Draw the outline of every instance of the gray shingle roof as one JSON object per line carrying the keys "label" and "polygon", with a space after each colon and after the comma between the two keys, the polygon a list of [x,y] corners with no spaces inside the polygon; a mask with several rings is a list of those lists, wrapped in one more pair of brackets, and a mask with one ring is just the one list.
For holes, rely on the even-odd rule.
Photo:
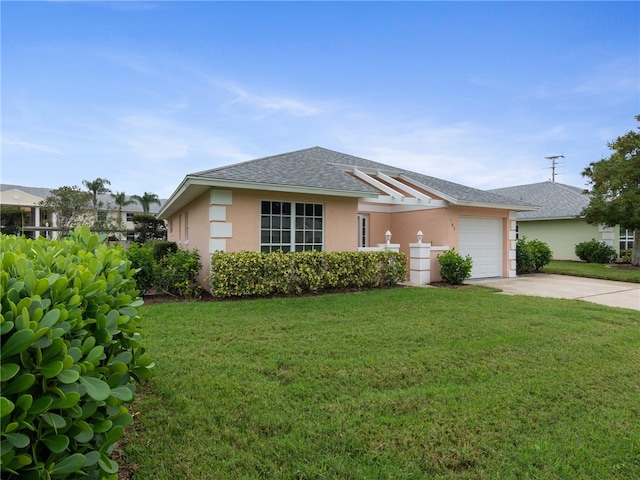
{"label": "gray shingle roof", "polygon": [[502,196],[496,193],[477,189],[358,157],[318,147],[271,156],[191,174],[187,177],[194,177],[264,184],[298,186],[331,190],[341,190],[367,193],[376,192],[374,188],[346,173],[340,166],[347,166],[401,174],[457,201],[504,205],[514,205],[531,206],[527,202]]}
{"label": "gray shingle roof", "polygon": [[537,212],[517,212],[517,220],[549,219],[560,218],[571,218],[579,216],[584,207],[588,206],[590,195],[583,193],[583,189],[550,181],[544,182],[489,190],[492,192],[537,205],[541,207]]}

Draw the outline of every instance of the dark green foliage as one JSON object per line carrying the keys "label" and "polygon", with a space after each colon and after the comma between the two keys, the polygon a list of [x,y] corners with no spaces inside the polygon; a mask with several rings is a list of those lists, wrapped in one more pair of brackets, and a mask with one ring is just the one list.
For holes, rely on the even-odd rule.
{"label": "dark green foliage", "polygon": [[146,293],[154,284],[155,276],[156,261],[154,257],[154,250],[151,243],[140,244],[133,242],[129,247],[127,251],[127,256],[136,272],[134,275],[138,288],[142,294]]}
{"label": "dark green foliage", "polygon": [[163,240],[154,240],[149,242],[153,249],[153,254],[156,261],[160,261],[166,256],[170,253],[174,253],[178,250],[178,246],[176,242],[169,241]]}
{"label": "dark green foliage", "polygon": [[367,289],[395,285],[407,278],[407,258],[405,254],[388,251],[370,252],[326,252],[308,251],[291,253],[274,252],[270,253],[250,252],[224,253],[214,253],[211,258],[211,276],[210,280],[211,292],[215,297],[248,296],[267,296],[279,294],[295,294],[333,290],[356,289]]}
{"label": "dark green foliage", "polygon": [[200,260],[200,256],[198,250],[191,250],[177,249],[176,251],[167,253],[159,262],[156,270],[155,281],[155,286],[157,290],[184,297],[196,297],[200,296],[202,290],[201,286],[197,284],[196,278],[202,267]]}
{"label": "dark green foliage", "polygon": [[[590,163],[588,167],[583,170],[582,175],[588,178],[588,183],[592,186],[590,204],[582,210],[582,214],[587,222],[593,224],[602,224],[612,227],[618,225],[635,232],[636,241],[631,260],[632,265],[640,266],[640,246],[638,241],[640,234],[640,126],[638,131],[630,131],[607,144],[612,153],[608,158],[603,158],[599,161]],[[640,114],[634,118],[640,122]]]}
{"label": "dark green foliage", "polygon": [[69,240],[30,239],[0,235],[0,291],[2,314],[0,321],[1,355],[0,414],[2,421],[1,464],[2,479],[53,479],[64,478],[117,479],[118,464],[109,458],[115,444],[132,418],[124,404],[133,400],[135,389],[133,381],[150,375],[151,362],[140,343],[138,307],[142,304],[133,279],[134,272],[120,247],[108,246],[95,235],[91,235],[88,226],[72,231]]}
{"label": "dark green foliage", "polygon": [[582,260],[589,263],[610,263],[614,261],[617,255],[615,249],[603,242],[599,242],[593,238],[591,241],[580,243],[576,245],[575,250],[576,255]]}
{"label": "dark green foliage", "polygon": [[159,240],[163,241],[166,240],[167,234],[166,226],[164,221],[155,217],[153,214],[144,213],[142,214],[135,214],[133,217],[135,234],[133,239],[138,243],[144,243],[150,240]]}
{"label": "dark green foliage", "polygon": [[19,235],[22,231],[24,216],[24,212],[19,206],[9,205],[0,205],[0,224],[2,228],[1,232],[8,235]]}
{"label": "dark green foliage", "polygon": [[443,281],[453,285],[458,285],[470,277],[472,268],[472,259],[469,255],[463,257],[453,249],[437,256],[440,264],[440,275]]}
{"label": "dark green foliage", "polygon": [[516,273],[519,274],[529,273],[538,271],[546,265],[552,260],[552,252],[548,244],[536,239],[530,241],[526,241],[526,237],[522,237],[517,240],[516,247]]}

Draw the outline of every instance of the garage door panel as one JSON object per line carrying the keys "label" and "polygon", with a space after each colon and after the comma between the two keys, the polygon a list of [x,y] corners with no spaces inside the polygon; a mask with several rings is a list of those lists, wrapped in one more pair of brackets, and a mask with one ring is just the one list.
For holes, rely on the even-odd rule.
{"label": "garage door panel", "polygon": [[470,217],[461,217],[459,224],[459,251],[462,256],[470,255],[473,260],[473,266],[471,274],[471,278],[478,278],[497,277],[502,276],[502,252],[503,226],[502,219],[498,218]]}

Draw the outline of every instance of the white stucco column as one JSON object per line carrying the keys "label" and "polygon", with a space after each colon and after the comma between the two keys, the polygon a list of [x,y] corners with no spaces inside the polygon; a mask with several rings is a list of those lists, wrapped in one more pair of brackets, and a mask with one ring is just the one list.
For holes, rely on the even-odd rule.
{"label": "white stucco column", "polygon": [[517,237],[517,232],[516,211],[510,211],[509,214],[508,223],[509,227],[508,232],[508,263],[507,276],[510,278],[515,278],[517,275],[516,253]]}
{"label": "white stucco column", "polygon": [[[37,206],[34,209],[34,226],[39,228],[40,224],[40,208],[41,207]],[[39,237],[41,233],[38,229],[35,232],[35,238]]]}
{"label": "white stucco column", "polygon": [[426,285],[431,283],[431,260],[430,258],[432,243],[419,243],[410,243],[410,283],[417,285]]}

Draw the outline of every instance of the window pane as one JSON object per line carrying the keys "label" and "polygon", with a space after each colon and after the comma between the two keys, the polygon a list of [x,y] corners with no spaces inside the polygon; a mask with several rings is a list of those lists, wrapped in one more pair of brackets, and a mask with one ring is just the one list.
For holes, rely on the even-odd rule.
{"label": "window pane", "polygon": [[290,229],[291,227],[291,217],[285,216],[286,217],[282,217],[282,228],[285,229]]}
{"label": "window pane", "polygon": [[280,243],[280,237],[281,239],[280,232],[278,231],[273,231],[271,237],[271,243]]}
{"label": "window pane", "polygon": [[272,215],[279,214],[281,213],[281,203],[279,202],[272,202],[271,207],[271,211]]}
{"label": "window pane", "polygon": [[323,211],[323,206],[320,204],[316,204],[314,207],[315,212],[315,216],[322,216],[323,214],[322,209]]}
{"label": "window pane", "polygon": [[261,232],[261,243],[269,243],[270,237],[270,233],[268,230],[264,230],[262,231]]}
{"label": "window pane", "polygon": [[299,230],[297,230],[295,234],[295,240],[296,244],[300,244],[303,243],[304,236],[304,232]]}
{"label": "window pane", "polygon": [[283,203],[282,208],[282,214],[285,215],[291,215],[291,203]]}
{"label": "window pane", "polygon": [[318,244],[322,243],[322,232],[316,231],[313,235],[313,242]]}
{"label": "window pane", "polygon": [[268,216],[262,216],[261,219],[261,228],[266,229],[270,228],[270,217]]}
{"label": "window pane", "polygon": [[270,212],[270,202],[266,201],[264,201],[262,202],[261,213],[264,214],[269,214]]}
{"label": "window pane", "polygon": [[274,216],[272,219],[272,227],[270,228],[276,229],[280,229],[281,223],[281,217]]}
{"label": "window pane", "polygon": [[290,243],[291,241],[291,235],[290,231],[283,231],[282,234],[282,243]]}

